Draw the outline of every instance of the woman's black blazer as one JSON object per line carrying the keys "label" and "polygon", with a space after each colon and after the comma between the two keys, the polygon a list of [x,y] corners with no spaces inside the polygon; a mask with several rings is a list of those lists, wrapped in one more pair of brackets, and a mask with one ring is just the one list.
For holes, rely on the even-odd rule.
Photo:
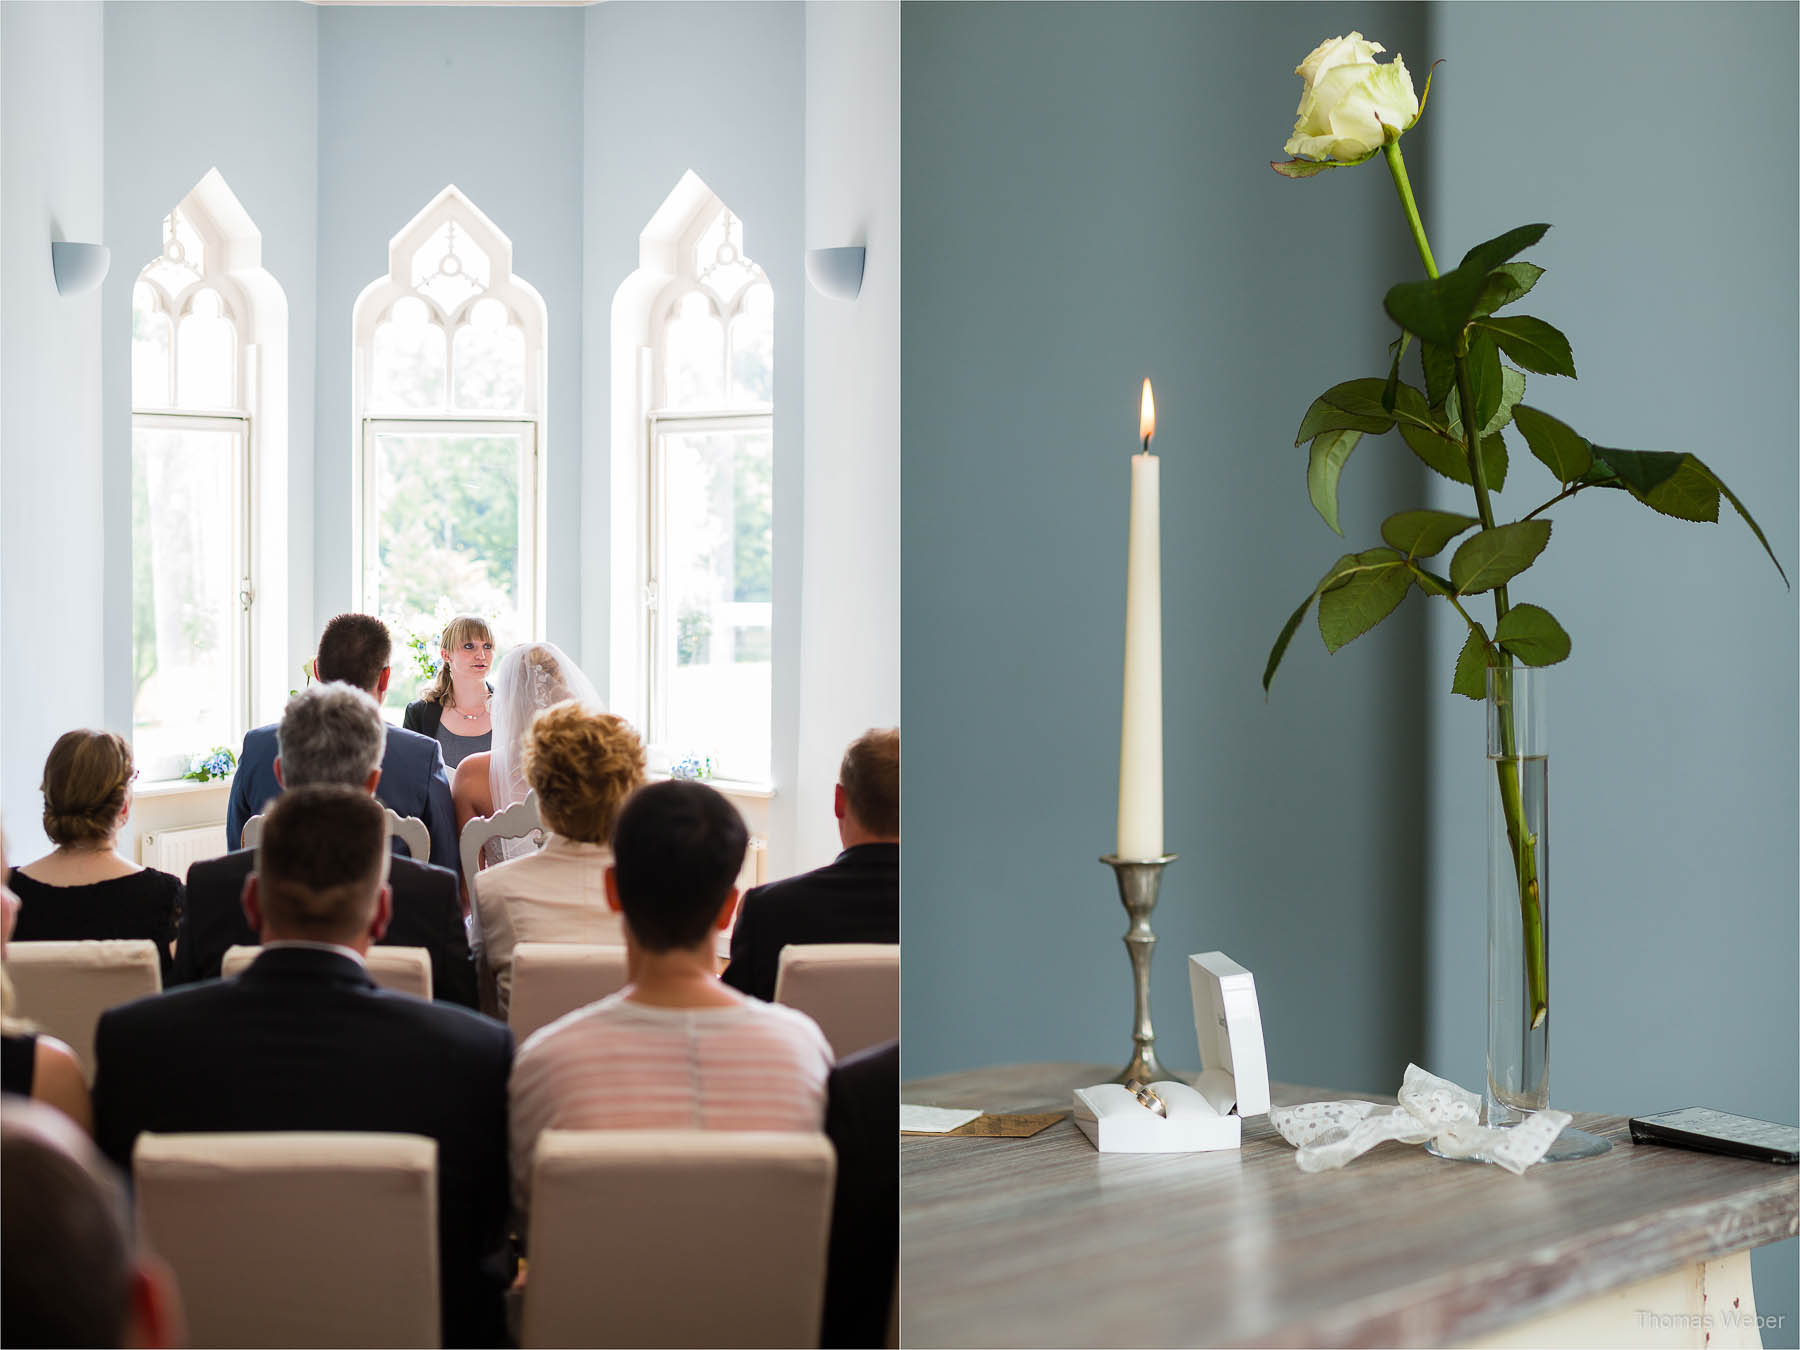
{"label": "woman's black blazer", "polygon": [[[404,729],[435,738],[441,724],[442,706],[424,698],[407,704],[402,723]],[[487,692],[491,695],[493,691],[492,684],[486,684]]]}

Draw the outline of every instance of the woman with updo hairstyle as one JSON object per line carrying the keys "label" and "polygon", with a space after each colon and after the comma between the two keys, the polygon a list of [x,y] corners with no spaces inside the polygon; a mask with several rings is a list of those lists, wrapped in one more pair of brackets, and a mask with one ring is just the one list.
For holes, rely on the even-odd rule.
{"label": "woman with updo hairstyle", "polygon": [[621,920],[607,905],[603,877],[612,860],[609,838],[621,805],[644,780],[645,754],[640,738],[625,720],[573,699],[541,711],[531,723],[523,744],[523,773],[536,798],[547,837],[541,850],[485,869],[473,881],[487,962],[496,979],[501,1017],[509,1008],[512,955],[521,941],[624,945]]}
{"label": "woman with updo hairstyle", "polygon": [[184,897],[182,882],[172,875],[134,863],[116,852],[116,838],[131,813],[131,782],[136,776],[129,744],[111,731],[75,730],[58,737],[46,761],[41,787],[44,798],[43,829],[56,846],[50,854],[12,870],[6,881],[22,902],[13,941],[149,938],[156,944],[165,988],[171,981],[173,943]]}

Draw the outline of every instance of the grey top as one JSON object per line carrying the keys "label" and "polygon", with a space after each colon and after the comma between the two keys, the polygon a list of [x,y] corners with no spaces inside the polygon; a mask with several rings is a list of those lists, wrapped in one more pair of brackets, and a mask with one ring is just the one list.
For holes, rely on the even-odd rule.
{"label": "grey top", "polygon": [[442,747],[446,768],[452,772],[462,759],[472,754],[491,751],[492,730],[470,737],[453,734],[444,723],[440,722],[435,737]]}

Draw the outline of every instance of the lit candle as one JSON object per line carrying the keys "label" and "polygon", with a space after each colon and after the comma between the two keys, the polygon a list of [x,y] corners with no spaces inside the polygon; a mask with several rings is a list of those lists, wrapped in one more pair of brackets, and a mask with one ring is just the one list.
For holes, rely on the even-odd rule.
{"label": "lit candle", "polygon": [[1144,451],[1132,457],[1117,845],[1117,857],[1130,860],[1152,859],[1163,855],[1162,673],[1160,611],[1159,459],[1149,451],[1156,423],[1150,381],[1144,380],[1139,431]]}

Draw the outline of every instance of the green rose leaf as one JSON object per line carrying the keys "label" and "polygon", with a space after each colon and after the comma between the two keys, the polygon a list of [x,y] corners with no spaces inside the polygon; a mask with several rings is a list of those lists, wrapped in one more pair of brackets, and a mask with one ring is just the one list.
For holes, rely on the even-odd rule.
{"label": "green rose leaf", "polygon": [[1415,582],[1425,594],[1448,597],[1456,594],[1455,589],[1447,579],[1426,569],[1414,566],[1410,569],[1413,574]]}
{"label": "green rose leaf", "polygon": [[1503,368],[1498,345],[1492,336],[1478,330],[1471,334],[1466,358],[1472,393],[1476,408],[1475,423],[1486,432],[1491,430],[1489,423],[1499,411],[1503,393]]}
{"label": "green rose leaf", "polygon": [[1501,265],[1489,273],[1475,309],[1476,317],[1484,317],[1521,298],[1531,290],[1545,270],[1527,262],[1509,262]]}
{"label": "green rose leaf", "polygon": [[1333,653],[1386,618],[1404,598],[1413,583],[1400,554],[1391,549],[1377,548],[1354,555],[1354,566],[1335,577],[1319,596],[1319,627],[1327,649]]}
{"label": "green rose leaf", "polygon": [[1437,510],[1421,509],[1397,513],[1387,518],[1381,526],[1382,537],[1393,548],[1412,558],[1430,557],[1442,551],[1454,537],[1479,524],[1478,518]]}
{"label": "green rose leaf", "polygon": [[1340,163],[1325,161],[1310,161],[1296,158],[1288,161],[1270,163],[1270,167],[1279,174],[1290,179],[1304,179],[1328,170],[1346,166]]}
{"label": "green rose leaf", "polygon": [[1337,560],[1288,619],[1272,648],[1266,663],[1262,682],[1266,697],[1277,669],[1300,623],[1313,602],[1326,587],[1332,584],[1346,571],[1357,566],[1357,554],[1344,554]]}
{"label": "green rose leaf", "polygon": [[1436,344],[1421,341],[1421,362],[1426,386],[1427,400],[1430,407],[1436,409],[1444,407],[1447,399],[1455,390],[1454,358],[1450,350]]}
{"label": "green rose leaf", "polygon": [[1734,492],[1707,466],[1696,457],[1690,456],[1694,464],[1730,503],[1760,542],[1786,584],[1791,585],[1762,530]]}
{"label": "green rose leaf", "polygon": [[1380,400],[1380,406],[1388,413],[1394,412],[1399,388],[1400,363],[1410,336],[1404,332],[1390,345],[1393,355],[1390,370]]}
{"label": "green rose leaf", "polygon": [[1488,652],[1485,630],[1477,623],[1472,627],[1457,660],[1453,679],[1452,692],[1481,702],[1486,696],[1485,672]]}
{"label": "green rose leaf", "polygon": [[1547,545],[1552,526],[1548,520],[1535,519],[1506,524],[1483,530],[1462,544],[1451,559],[1450,575],[1459,595],[1482,593],[1503,584],[1529,566]]}
{"label": "green rose leaf", "polygon": [[1391,429],[1394,423],[1394,415],[1382,407],[1383,380],[1371,378],[1345,382],[1331,388],[1314,400],[1305,417],[1295,441],[1298,446],[1326,431],[1355,430],[1372,434],[1381,434]]}
{"label": "green rose leaf", "polygon": [[[1511,421],[1514,409],[1523,397],[1526,385],[1526,375],[1503,365],[1500,368],[1500,397],[1494,412],[1483,424],[1482,431],[1484,436],[1495,434]],[[1445,414],[1450,436],[1460,442],[1463,436],[1459,394],[1453,389],[1445,402]],[[1477,398],[1479,403],[1482,396],[1478,386]]]}
{"label": "green rose leaf", "polygon": [[1534,604],[1523,603],[1511,607],[1495,628],[1495,639],[1501,648],[1515,656],[1527,666],[1546,666],[1560,662],[1569,656],[1572,644],[1568,634],[1548,611]]}
{"label": "green rose leaf", "polygon": [[1325,523],[1341,536],[1343,532],[1339,526],[1338,481],[1344,465],[1364,434],[1354,428],[1324,432],[1315,437],[1310,448],[1307,472],[1307,484],[1310,499]]}
{"label": "green rose leaf", "polygon": [[[1460,440],[1452,440],[1440,431],[1407,424],[1401,426],[1402,437],[1420,460],[1444,477],[1463,484],[1471,483],[1465,448]],[[1507,473],[1508,459],[1503,437],[1496,433],[1483,438],[1481,445],[1484,471],[1490,490],[1497,492],[1503,488]]]}
{"label": "green rose leaf", "polygon": [[1706,522],[1716,521],[1719,496],[1727,499],[1754,534],[1785,582],[1791,586],[1763,531],[1739,499],[1719,477],[1696,456],[1679,452],[1650,452],[1594,447],[1592,467],[1581,481],[1600,486],[1621,487],[1657,511],[1678,518]]}
{"label": "green rose leaf", "polygon": [[1521,404],[1514,410],[1514,423],[1524,436],[1531,451],[1565,485],[1579,480],[1589,472],[1593,457],[1589,443],[1566,424],[1530,406]]}
{"label": "green rose leaf", "polygon": [[1570,344],[1562,333],[1543,320],[1524,315],[1500,318],[1487,318],[1477,323],[1477,328],[1489,332],[1508,357],[1523,369],[1537,373],[1575,378],[1576,374]]}
{"label": "green rose leaf", "polygon": [[1394,321],[1425,340],[1454,350],[1464,327],[1475,314],[1491,271],[1543,237],[1549,226],[1543,223],[1518,227],[1472,248],[1456,269],[1431,280],[1401,283],[1387,291],[1383,305]]}

